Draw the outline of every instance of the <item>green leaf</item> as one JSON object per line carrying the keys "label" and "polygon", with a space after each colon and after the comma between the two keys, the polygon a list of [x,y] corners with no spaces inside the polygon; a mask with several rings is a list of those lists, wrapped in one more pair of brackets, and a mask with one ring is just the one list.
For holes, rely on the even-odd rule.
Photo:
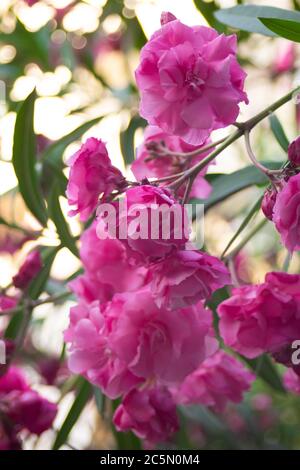
{"label": "green leaf", "polygon": [[300,12],[291,11],[273,7],[252,5],[240,5],[230,8],[219,10],[215,13],[215,17],[222,23],[233,28],[254,33],[258,33],[269,36],[276,36],[276,33],[267,28],[260,20],[261,18],[276,19],[283,19],[295,21],[300,21]]}
{"label": "green leaf", "polygon": [[134,161],[135,157],[134,137],[136,130],[140,127],[146,127],[146,121],[138,116],[134,116],[131,120],[126,130],[122,131],[120,134],[120,144],[123,157],[126,165],[130,165]]}
{"label": "green leaf", "polygon": [[54,182],[49,198],[48,203],[48,207],[49,215],[54,223],[62,245],[68,248],[75,256],[79,257],[79,255],[75,240],[70,232],[69,228],[62,211],[59,200],[60,193],[58,184]]}
{"label": "green leaf", "polygon": [[53,445],[53,450],[58,450],[67,440],[71,431],[76,423],[85,407],[91,396],[92,392],[92,388],[90,384],[84,379],[81,376],[78,381],[79,385],[76,397],[64,422],[58,432],[55,441]]}
{"label": "green leaf", "polygon": [[99,388],[95,386],[93,386],[93,391],[96,404],[98,412],[100,416],[103,416],[104,409],[105,397]]}
{"label": "green leaf", "polygon": [[[57,253],[61,247],[41,247],[40,249],[43,262],[43,266],[37,277],[33,279],[28,289],[28,295],[31,299],[36,300],[40,295],[43,291],[47,282],[52,265]],[[20,312],[14,314],[9,323],[5,331],[5,337],[9,339],[15,339],[21,326],[23,318],[23,309],[20,305]]]}
{"label": "green leaf", "polygon": [[208,24],[216,29],[220,32],[225,32],[226,28],[215,18],[214,13],[219,9],[214,1],[209,2],[202,0],[194,0],[194,3],[196,7],[204,17]]}
{"label": "green leaf", "polygon": [[281,147],[286,153],[289,145],[289,141],[279,120],[275,114],[270,114],[269,118],[271,129],[277,141]]}
{"label": "green leaf", "polygon": [[101,116],[88,121],[77,128],[68,134],[59,139],[53,143],[42,153],[41,158],[43,164],[52,169],[55,174],[59,178],[62,183],[62,187],[61,194],[64,192],[67,181],[65,176],[62,171],[64,167],[62,156],[67,146],[76,140],[80,139],[84,133],[88,131],[91,127],[95,125],[101,120],[103,116]]}
{"label": "green leaf", "polygon": [[34,90],[26,99],[23,103],[17,115],[14,133],[13,152],[13,156],[12,161],[17,178],[21,194],[28,208],[44,227],[47,223],[47,215],[46,208],[39,185],[38,177],[36,169],[36,153],[35,149],[36,139],[33,126],[34,114],[34,107],[36,95]]}
{"label": "green leaf", "polygon": [[265,26],[271,31],[279,36],[292,41],[296,42],[300,42],[300,14],[298,21],[287,20],[281,19],[259,18],[259,19],[263,24]]}
{"label": "green leaf", "polygon": [[253,218],[260,208],[263,197],[263,195],[259,197],[259,198],[250,209],[234,235],[228,243],[224,250],[222,254],[222,258],[224,256],[228,250],[232,245],[237,238],[241,233],[247,226]]}
{"label": "green leaf", "polygon": [[270,386],[276,391],[282,393],[287,393],[284,387],[280,376],[276,368],[276,367],[272,361],[269,356],[265,354],[255,359],[246,359],[245,357],[241,357],[253,370],[257,376],[261,378]]}
{"label": "green leaf", "polygon": [[[260,171],[252,165],[251,165],[230,174],[219,175],[219,176],[213,178],[211,183],[213,188],[211,195],[206,200],[192,199],[191,203],[195,205],[195,209],[197,212],[197,204],[204,204],[205,211],[209,210],[212,207],[228,198],[230,196],[240,191],[253,185],[266,185],[269,183],[269,179]],[[279,162],[262,162],[266,167],[274,169],[280,167]]]}

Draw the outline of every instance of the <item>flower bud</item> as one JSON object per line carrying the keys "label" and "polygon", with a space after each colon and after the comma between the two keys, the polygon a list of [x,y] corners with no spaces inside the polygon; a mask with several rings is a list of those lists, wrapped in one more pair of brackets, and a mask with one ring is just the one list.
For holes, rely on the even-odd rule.
{"label": "flower bud", "polygon": [[288,157],[292,165],[296,167],[300,167],[300,136],[299,136],[289,145],[288,150]]}
{"label": "flower bud", "polygon": [[276,200],[277,195],[277,191],[274,189],[268,189],[264,194],[261,206],[262,211],[266,217],[267,219],[272,220],[273,214],[273,210]]}

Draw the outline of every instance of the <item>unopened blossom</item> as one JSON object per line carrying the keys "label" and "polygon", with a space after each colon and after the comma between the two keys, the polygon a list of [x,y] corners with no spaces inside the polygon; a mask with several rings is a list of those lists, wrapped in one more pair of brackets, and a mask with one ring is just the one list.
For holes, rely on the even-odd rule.
{"label": "unopened blossom", "polygon": [[293,70],[295,63],[296,56],[295,52],[295,44],[292,42],[286,42],[282,41],[281,47],[276,48],[276,58],[274,62],[273,67],[275,74],[281,74]]}
{"label": "unopened blossom", "polygon": [[109,196],[111,192],[120,188],[124,185],[124,178],[121,172],[117,168],[112,165],[105,145],[102,140],[94,138],[88,138],[78,151],[69,159],[70,172],[66,195],[67,194],[69,205],[74,207],[69,214],[72,215],[80,214],[80,219],[85,222],[95,210],[99,199],[104,200]]}
{"label": "unopened blossom", "polygon": [[154,264],[150,270],[152,277],[151,289],[156,302],[159,307],[163,306],[170,309],[180,308],[197,303],[198,301],[210,298],[214,291],[231,283],[231,279],[228,269],[219,259],[201,251],[183,250],[175,253],[159,263]]}
{"label": "unopened blossom", "polygon": [[296,374],[294,370],[292,369],[287,369],[287,370],[284,375],[283,378],[284,385],[287,390],[298,395],[300,395],[300,376]]}
{"label": "unopened blossom", "polygon": [[217,311],[220,318],[219,326],[221,335],[226,345],[248,358],[254,358],[265,352],[274,353],[285,347],[300,337],[300,275],[277,272],[271,272],[266,275],[264,283],[256,285],[245,285],[232,290],[232,296],[219,305]]}
{"label": "unopened blossom", "polygon": [[[172,154],[175,153],[185,153],[195,151],[198,147],[200,151],[202,146],[194,146],[187,143],[177,136],[169,135],[156,126],[148,126],[145,131],[144,136],[144,141],[137,150],[137,157],[130,167],[137,180],[142,181],[145,177],[150,178],[160,178],[178,173],[194,165],[206,157],[212,149],[190,158],[185,156],[179,157]],[[205,178],[208,165],[200,171],[194,181],[190,194],[191,197],[202,198],[208,197],[211,191],[211,186]],[[184,195],[185,185],[182,185],[179,192],[180,196]],[[157,149],[155,156],[150,152],[151,148]],[[163,147],[165,153],[159,157]],[[208,144],[209,140],[203,144]]]}
{"label": "unopened blossom", "polygon": [[294,167],[300,167],[300,136],[299,136],[292,142],[291,142],[288,148],[288,156],[289,160]]}
{"label": "unopened blossom", "polygon": [[71,371],[85,375],[92,382],[99,386],[109,397],[114,398],[129,391],[138,384],[153,379],[163,385],[178,384],[201,363],[205,358],[216,350],[216,341],[212,336],[212,320],[211,313],[200,304],[188,308],[171,311],[160,309],[156,306],[148,287],[136,292],[119,294],[115,294],[112,300],[105,305],[95,302],[89,305],[81,305],[71,309],[70,320],[70,325],[65,334],[65,341],[71,343],[69,365]]}
{"label": "unopened blossom", "polygon": [[113,421],[118,431],[132,431],[141,439],[149,443],[157,443],[167,441],[173,433],[179,429],[179,424],[176,412],[176,407],[171,394],[166,388],[160,388],[157,387],[149,389],[137,389],[133,390],[126,395],[115,412]]}
{"label": "unopened blossom", "polygon": [[24,289],[27,288],[31,281],[38,275],[42,268],[42,260],[41,255],[39,250],[33,250],[27,255],[26,259],[20,268],[18,272],[13,278],[13,282],[14,286],[20,289]]}
{"label": "unopened blossom", "polygon": [[263,212],[266,218],[272,221],[273,217],[274,206],[276,201],[277,195],[278,194],[276,190],[272,188],[271,189],[267,189],[264,194],[261,205],[262,212]]}
{"label": "unopened blossom", "polygon": [[154,261],[160,259],[181,247],[183,247],[189,238],[190,226],[187,213],[184,208],[174,197],[169,189],[147,184],[131,188],[126,191],[125,196],[117,210],[117,217],[113,214],[112,224],[108,219],[108,231],[112,236],[116,235],[124,244],[130,256],[144,264],[148,261]]}
{"label": "unopened blossom", "polygon": [[166,133],[179,136],[185,141],[193,145],[202,144],[209,136],[213,129],[221,128],[234,123],[239,113],[239,102],[248,102],[247,96],[243,89],[246,74],[237,62],[237,41],[235,35],[218,34],[214,29],[203,26],[190,27],[183,24],[178,20],[168,22],[155,32],[141,51],[140,63],[136,71],[136,80],[141,96],[140,113],[152,125],[158,126]]}
{"label": "unopened blossom", "polygon": [[101,238],[101,222],[95,220],[90,227],[81,234],[80,257],[84,270],[84,274],[79,276],[69,284],[77,296],[86,302],[91,302],[95,300],[107,301],[112,299],[113,295],[118,292],[133,291],[144,285],[147,272],[143,267],[135,267],[130,264],[124,244],[116,239],[109,238],[105,239]]}
{"label": "unopened blossom", "polygon": [[274,207],[273,214],[273,221],[281,237],[282,242],[287,249],[291,252],[300,249],[300,174],[290,177],[284,185],[282,190],[278,193]]}
{"label": "unopened blossom", "polygon": [[227,403],[231,402],[238,403],[242,400],[244,392],[249,390],[255,377],[242,363],[222,350],[220,350],[203,362],[198,369],[188,376],[186,378],[180,387],[175,391],[174,396],[177,403],[186,404],[200,404],[210,407],[216,411],[221,412],[225,409]]}

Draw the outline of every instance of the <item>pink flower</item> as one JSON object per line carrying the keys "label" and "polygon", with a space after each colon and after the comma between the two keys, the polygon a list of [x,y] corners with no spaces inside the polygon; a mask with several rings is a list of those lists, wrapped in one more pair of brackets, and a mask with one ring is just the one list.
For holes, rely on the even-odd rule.
{"label": "pink flower", "polygon": [[218,314],[220,318],[220,332],[225,344],[246,357],[253,358],[265,352],[274,353],[300,337],[300,276],[277,272],[271,272],[266,275],[264,284],[244,286],[232,290],[232,296],[220,304],[218,308]]}
{"label": "pink flower", "polygon": [[3,311],[12,309],[16,306],[18,302],[16,298],[11,297],[3,295],[0,295],[0,312],[4,312]]}
{"label": "pink flower", "polygon": [[300,174],[293,176],[287,181],[282,190],[278,193],[274,207],[273,217],[273,221],[281,237],[282,242],[290,252],[300,249]]}
{"label": "pink flower", "polygon": [[123,242],[126,247],[130,257],[139,261],[143,264],[148,261],[154,261],[163,257],[180,247],[183,247],[188,240],[190,227],[187,214],[182,205],[177,202],[168,189],[149,185],[142,185],[128,189],[125,194],[125,198],[119,206],[117,216],[111,223],[108,220],[108,231],[113,237],[113,232],[116,232],[116,236]]}
{"label": "pink flower", "polygon": [[69,162],[70,168],[71,166],[67,190],[67,194],[69,205],[76,207],[68,214],[73,215],[79,213],[81,221],[86,221],[96,208],[100,196],[103,201],[113,191],[123,186],[125,181],[123,176],[119,170],[112,165],[105,145],[102,141],[95,138],[89,138],[71,158]]}
{"label": "pink flower", "polygon": [[235,122],[239,112],[238,104],[242,101],[248,102],[246,94],[243,90],[244,80],[246,75],[238,63],[236,57],[236,36],[219,35],[214,29],[201,26],[190,27],[182,24],[178,19],[163,25],[151,38],[141,51],[141,61],[136,73],[136,80],[141,96],[140,114],[151,124],[159,126],[166,133],[179,136],[185,141],[193,145],[200,145],[208,138],[212,130],[224,127]]}
{"label": "pink flower", "polygon": [[91,302],[95,300],[107,301],[112,299],[113,295],[117,292],[133,291],[139,288],[145,283],[146,271],[143,267],[136,267],[131,265],[128,259],[126,250],[124,246],[119,240],[108,238],[104,240],[99,238],[99,222],[94,221],[92,225],[82,234],[81,239],[80,256],[85,272],[70,283],[70,286],[77,296],[87,302]]}
{"label": "pink flower", "polygon": [[211,407],[216,411],[221,412],[224,410],[228,402],[239,403],[243,397],[243,393],[249,390],[255,376],[245,368],[243,364],[236,359],[225,352],[220,350],[201,364],[199,368],[186,378],[183,383],[175,393],[175,401],[182,404],[199,404]]}
{"label": "pink flower", "polygon": [[162,12],[160,20],[162,26],[166,24],[171,21],[177,20],[176,16],[174,15],[170,12]]}
{"label": "pink flower", "polygon": [[299,395],[300,393],[300,376],[296,374],[294,370],[292,369],[288,369],[284,375],[283,377],[283,381],[285,386],[287,390],[291,392]]}
{"label": "pink flower", "polygon": [[[154,178],[160,178],[180,172],[194,165],[208,155],[209,151],[200,154],[192,158],[172,156],[172,152],[179,153],[185,153],[193,151],[198,148],[188,144],[178,137],[169,135],[156,126],[148,126],[145,131],[143,144],[137,149],[137,158],[132,164],[131,169],[137,180],[142,181],[145,177]],[[205,176],[208,166],[200,171],[195,179],[190,195],[191,197],[204,198],[208,197],[211,191],[211,185],[206,181]],[[160,157],[152,157],[148,149],[159,146],[164,148],[164,154]],[[184,192],[184,184],[179,193],[182,196]],[[197,147],[201,150],[201,145]],[[205,144],[209,144],[208,140]]]}
{"label": "pink flower", "polygon": [[57,411],[57,406],[42,397],[36,392],[31,389],[27,383],[24,375],[20,369],[16,367],[10,367],[6,373],[0,377],[0,409],[10,420],[16,432],[26,429],[30,432],[36,434],[40,434],[51,427]]}
{"label": "pink flower", "polygon": [[275,189],[271,188],[272,189],[267,189],[264,194],[263,199],[261,205],[262,212],[263,212],[266,218],[272,221],[273,217],[274,206],[275,204],[278,192]]}
{"label": "pink flower", "polygon": [[109,396],[113,398],[129,391],[139,383],[154,379],[162,385],[176,384],[197,367],[207,356],[216,350],[216,341],[212,338],[211,327],[212,318],[210,312],[200,304],[196,306],[170,312],[157,308],[148,289],[144,288],[140,291],[115,295],[112,300],[105,305],[100,305],[97,301],[87,306],[80,305],[71,309],[70,320],[70,325],[65,334],[65,340],[71,343],[69,365],[71,372],[85,375],[91,382],[97,384]]}
{"label": "pink flower", "polygon": [[117,409],[114,415],[113,421],[118,431],[127,431],[132,430],[139,438],[151,443],[165,442],[175,432],[179,429],[178,419],[176,413],[176,406],[169,391],[164,388],[152,388],[154,389],[133,390],[123,398],[122,402]]}
{"label": "pink flower", "polygon": [[13,283],[16,288],[23,289],[27,288],[30,283],[38,274],[42,268],[42,260],[40,252],[38,250],[34,250],[28,254],[26,259],[20,268],[18,272],[13,278]]}
{"label": "pink flower", "polygon": [[153,277],[151,286],[152,292],[156,302],[159,307],[164,306],[165,308],[172,309],[180,308],[197,303],[200,300],[209,298],[214,291],[228,284],[231,284],[230,274],[224,264],[218,259],[203,252],[187,250],[188,251],[179,251],[160,263],[155,264],[150,270]]}
{"label": "pink flower", "polygon": [[300,136],[299,136],[291,143],[290,144],[288,148],[288,157],[290,161],[293,166],[298,167],[300,166]]}
{"label": "pink flower", "polygon": [[282,42],[282,47],[278,50],[276,50],[276,59],[274,63],[274,73],[279,74],[290,71],[293,69],[296,57],[295,52],[295,46],[296,45],[291,42],[285,43]]}

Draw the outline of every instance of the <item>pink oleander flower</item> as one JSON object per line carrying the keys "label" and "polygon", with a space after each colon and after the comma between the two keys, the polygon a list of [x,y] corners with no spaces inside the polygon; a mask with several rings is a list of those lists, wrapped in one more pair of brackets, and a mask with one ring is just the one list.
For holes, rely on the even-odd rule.
{"label": "pink oleander flower", "polygon": [[222,350],[220,350],[203,362],[198,369],[188,376],[174,394],[175,402],[183,404],[201,404],[212,408],[218,412],[222,412],[225,408],[228,402],[238,403],[242,400],[244,392],[249,390],[255,377],[242,363]]}
{"label": "pink oleander flower", "polygon": [[166,188],[157,187],[150,185],[143,185],[127,189],[125,197],[117,209],[117,215],[113,214],[113,219],[107,221],[108,225],[108,232],[113,236],[117,236],[124,244],[130,257],[144,264],[148,261],[154,261],[164,257],[173,251],[185,245],[189,237],[190,226],[187,213],[181,204],[175,200],[170,191]]}
{"label": "pink oleander flower", "polygon": [[130,264],[125,247],[119,240],[110,238],[104,239],[99,238],[101,228],[98,221],[94,221],[92,225],[82,234],[81,239],[80,256],[84,269],[84,274],[78,277],[69,284],[71,288],[79,298],[89,303],[95,300],[107,301],[111,300],[114,294],[118,292],[133,291],[138,289],[144,285],[147,272],[143,267],[135,267]]}
{"label": "pink oleander flower", "polygon": [[65,334],[65,340],[71,343],[69,365],[71,372],[85,375],[87,379],[101,387],[105,394],[113,398],[129,391],[137,385],[150,379],[154,380],[163,385],[176,384],[197,367],[206,357],[214,352],[216,348],[216,341],[212,336],[211,326],[212,322],[211,313],[200,304],[185,309],[170,311],[158,309],[154,302],[149,290],[145,288],[139,291],[130,293],[116,294],[111,301],[104,305],[95,302],[87,306],[80,305],[71,309],[70,320],[70,325]]}
{"label": "pink oleander flower", "polygon": [[253,358],[265,352],[275,353],[300,337],[300,275],[277,272],[271,272],[266,275],[264,283],[257,285],[248,285],[233,289],[231,297],[220,304],[217,311],[220,318],[220,333],[226,345],[248,358]]}
{"label": "pink oleander flower", "polygon": [[285,184],[282,190],[278,193],[274,207],[273,214],[273,221],[281,237],[282,242],[289,251],[292,252],[300,249],[300,174],[291,177]]}
{"label": "pink oleander flower", "polygon": [[296,57],[295,50],[295,44],[291,42],[285,43],[282,42],[282,47],[276,50],[276,59],[273,66],[275,74],[279,74],[290,71],[293,69],[295,62]]}
{"label": "pink oleander flower", "polygon": [[296,167],[300,167],[300,136],[299,136],[291,143],[290,144],[288,148],[288,157],[292,165]]}
{"label": "pink oleander flower", "polygon": [[38,435],[51,427],[57,412],[57,405],[48,401],[42,397],[28,385],[24,375],[20,369],[16,367],[10,367],[6,373],[0,377],[0,411],[5,414],[11,422],[16,432],[26,429],[30,432]]}
{"label": "pink oleander flower", "polygon": [[283,377],[283,380],[285,388],[289,391],[296,394],[300,395],[300,376],[296,374],[294,370],[292,369],[288,369],[285,373]]}
{"label": "pink oleander flower", "polygon": [[213,129],[222,128],[234,123],[239,113],[239,105],[241,101],[248,102],[247,96],[243,89],[246,74],[236,60],[237,46],[236,35],[227,36],[218,34],[214,29],[202,26],[189,27],[183,24],[177,19],[166,23],[153,35],[141,51],[141,61],[136,73],[136,80],[141,95],[140,114],[151,124],[159,127],[168,134],[180,136],[184,141],[194,145],[200,145],[207,139]]}
{"label": "pink oleander flower", "polygon": [[42,260],[41,255],[39,250],[32,250],[27,256],[25,261],[20,268],[17,274],[13,278],[13,283],[16,288],[22,289],[26,289],[32,280],[38,275],[42,268]]}
{"label": "pink oleander flower", "polygon": [[122,174],[116,167],[112,166],[105,144],[102,141],[95,138],[89,138],[81,147],[69,160],[70,170],[69,180],[66,193],[68,198],[69,205],[75,208],[68,214],[73,215],[80,214],[80,219],[85,222],[96,208],[99,199],[104,200],[109,196],[112,191],[120,188],[124,185],[125,180]]}
{"label": "pink oleander flower", "polygon": [[[137,149],[137,159],[131,164],[131,169],[137,180],[142,181],[145,177],[150,178],[160,178],[180,172],[194,165],[203,159],[208,155],[209,151],[202,153],[197,156],[191,158],[172,156],[172,154],[151,158],[148,147],[155,146],[163,144],[165,151],[185,153],[193,151],[198,147],[186,143],[179,137],[169,135],[156,126],[148,126],[145,131],[143,144]],[[198,173],[194,181],[190,195],[190,197],[203,198],[208,197],[212,189],[210,184],[206,181],[205,176],[208,166]],[[180,197],[184,194],[185,184],[180,188]],[[205,146],[210,141],[205,141]]]}
{"label": "pink oleander flower", "polygon": [[180,308],[197,303],[200,300],[208,299],[214,291],[228,284],[232,284],[229,272],[225,266],[218,258],[211,256],[206,253],[198,251],[187,250],[185,251],[179,251],[159,263],[154,264],[150,271],[152,276],[151,291],[159,308],[162,306],[169,309],[173,309]]}
{"label": "pink oleander flower", "polygon": [[276,200],[278,192],[275,189],[271,188],[272,189],[267,189],[264,194],[261,205],[262,212],[263,212],[266,218],[272,221],[273,219],[273,215],[274,207]]}
{"label": "pink oleander flower", "polygon": [[176,412],[176,406],[169,391],[165,388],[158,388],[133,390],[126,395],[115,412],[113,421],[118,431],[133,431],[139,438],[144,440],[148,443],[157,443],[167,441],[171,435],[179,429],[179,424]]}
{"label": "pink oleander flower", "polygon": [[3,311],[12,309],[16,306],[18,302],[16,298],[7,296],[5,295],[0,295],[0,312],[4,312]]}

